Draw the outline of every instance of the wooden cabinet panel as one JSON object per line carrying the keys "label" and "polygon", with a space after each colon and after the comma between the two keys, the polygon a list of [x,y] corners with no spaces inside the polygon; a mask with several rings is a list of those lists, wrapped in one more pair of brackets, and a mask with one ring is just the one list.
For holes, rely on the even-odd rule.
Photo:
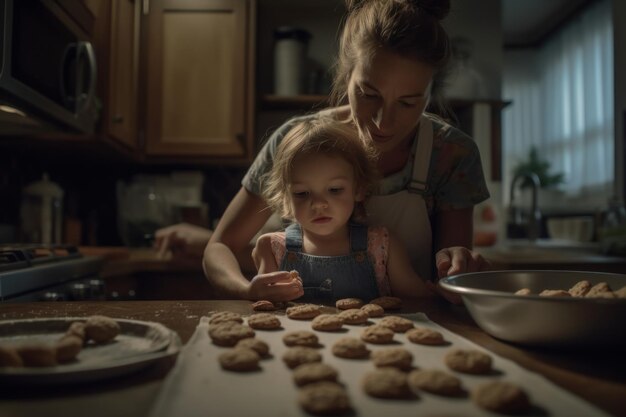
{"label": "wooden cabinet panel", "polygon": [[192,0],[183,2],[171,0],[152,0],[150,4],[148,22],[146,114],[146,154],[156,156],[231,157],[248,157],[250,149],[251,123],[252,113],[248,104],[252,66],[249,50],[250,16],[250,2],[245,0]]}
{"label": "wooden cabinet panel", "polygon": [[129,0],[113,0],[110,4],[111,12],[109,70],[108,81],[109,86],[108,91],[107,110],[104,114],[107,133],[114,139],[131,148],[137,148],[137,104],[139,33],[140,2]]}

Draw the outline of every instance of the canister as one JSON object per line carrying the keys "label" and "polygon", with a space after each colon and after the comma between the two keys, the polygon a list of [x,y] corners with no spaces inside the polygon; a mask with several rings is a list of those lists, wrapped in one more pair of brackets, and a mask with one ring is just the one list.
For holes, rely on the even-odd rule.
{"label": "canister", "polygon": [[58,244],[62,243],[62,228],[63,198],[64,192],[60,186],[50,180],[48,174],[44,173],[41,181],[34,182],[26,186],[22,192],[20,211],[22,241],[26,243]]}
{"label": "canister", "polygon": [[276,95],[287,96],[292,96],[301,94],[305,91],[306,71],[306,62],[308,45],[311,35],[307,30],[285,26],[275,29],[274,34],[275,41],[274,52],[274,90]]}

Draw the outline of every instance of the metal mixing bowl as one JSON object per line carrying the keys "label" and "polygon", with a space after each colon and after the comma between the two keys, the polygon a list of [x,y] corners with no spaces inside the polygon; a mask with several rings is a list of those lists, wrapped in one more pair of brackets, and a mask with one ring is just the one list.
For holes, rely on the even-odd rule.
{"label": "metal mixing bowl", "polygon": [[[593,285],[604,281],[615,291],[626,285],[626,275],[595,272],[543,270],[511,270],[468,273],[448,277],[439,281],[440,285],[447,290],[460,294],[469,312],[478,325],[489,334],[504,341],[533,346],[566,348],[599,347],[626,347],[626,299],[587,298],[571,297],[544,297],[536,295],[545,289],[560,289],[567,290],[579,281],[586,280]],[[534,295],[522,296],[513,294],[518,290],[527,287]]]}

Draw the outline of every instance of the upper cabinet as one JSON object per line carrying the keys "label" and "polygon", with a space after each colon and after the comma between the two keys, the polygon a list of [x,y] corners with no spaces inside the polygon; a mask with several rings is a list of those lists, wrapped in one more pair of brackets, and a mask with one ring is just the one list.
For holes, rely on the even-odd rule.
{"label": "upper cabinet", "polygon": [[138,101],[140,13],[141,1],[137,0],[91,0],[91,8],[98,11],[98,49],[100,61],[100,71],[102,75],[100,80],[102,100],[101,129],[107,137],[132,150],[138,150]]}
{"label": "upper cabinet", "polygon": [[254,72],[253,21],[255,2],[248,0],[152,0],[144,6],[143,13],[147,15],[145,33],[145,64],[142,72],[145,77],[145,152],[148,158],[233,162],[250,160],[252,151],[254,117]]}

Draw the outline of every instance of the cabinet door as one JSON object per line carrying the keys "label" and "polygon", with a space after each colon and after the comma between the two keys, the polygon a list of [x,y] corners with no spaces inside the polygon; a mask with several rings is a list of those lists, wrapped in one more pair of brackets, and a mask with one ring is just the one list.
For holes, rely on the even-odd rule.
{"label": "cabinet door", "polygon": [[248,152],[248,137],[252,134],[246,127],[246,123],[251,114],[246,97],[248,74],[253,64],[247,60],[247,37],[249,29],[249,2],[245,0],[151,0],[149,6],[147,51],[146,154],[154,156],[234,157],[246,157]]}
{"label": "cabinet door", "polygon": [[119,142],[133,149],[137,148],[137,97],[138,61],[140,0],[113,0],[110,4],[111,9],[110,30],[110,50],[109,61],[107,109],[104,113],[106,128],[108,135]]}

